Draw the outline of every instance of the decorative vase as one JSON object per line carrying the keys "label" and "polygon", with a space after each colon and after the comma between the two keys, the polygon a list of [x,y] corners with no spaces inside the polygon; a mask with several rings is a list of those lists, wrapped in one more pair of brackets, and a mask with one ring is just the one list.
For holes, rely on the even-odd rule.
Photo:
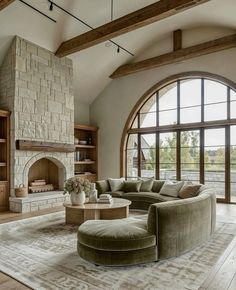
{"label": "decorative vase", "polygon": [[92,203],[97,203],[97,192],[95,183],[91,183],[90,187],[89,198],[89,202]]}
{"label": "decorative vase", "polygon": [[71,192],[70,195],[72,205],[82,205],[84,204],[86,199],[85,192],[83,191],[79,193]]}

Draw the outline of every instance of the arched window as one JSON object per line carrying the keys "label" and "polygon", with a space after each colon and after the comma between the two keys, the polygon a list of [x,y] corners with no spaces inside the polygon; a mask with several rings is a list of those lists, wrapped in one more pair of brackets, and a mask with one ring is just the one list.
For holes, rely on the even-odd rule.
{"label": "arched window", "polygon": [[155,86],[139,101],[130,116],[124,131],[122,145],[122,173],[128,179],[153,177],[157,179],[188,180],[204,183],[214,187],[219,200],[229,202],[236,202],[236,84],[217,76],[203,73],[189,73],[176,76]]}

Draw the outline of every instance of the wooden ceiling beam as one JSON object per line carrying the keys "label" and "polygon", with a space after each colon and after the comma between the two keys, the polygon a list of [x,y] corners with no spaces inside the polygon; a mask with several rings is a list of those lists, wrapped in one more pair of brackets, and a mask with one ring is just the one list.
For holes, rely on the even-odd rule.
{"label": "wooden ceiling beam", "polygon": [[59,57],[63,57],[76,52],[90,47],[113,38],[134,30],[144,26],[171,16],[196,6],[212,0],[160,0],[160,1],[133,12],[129,14],[101,26],[95,29],[75,37],[62,43],[58,49],[55,54]]}
{"label": "wooden ceiling beam", "polygon": [[236,34],[231,35],[220,38],[189,47],[178,49],[172,52],[148,59],[134,63],[122,65],[110,76],[113,79],[127,75],[143,71],[148,70],[162,66],[175,63],[193,58],[204,55],[236,47]]}
{"label": "wooden ceiling beam", "polygon": [[16,0],[0,0],[0,12],[2,10],[15,1]]}

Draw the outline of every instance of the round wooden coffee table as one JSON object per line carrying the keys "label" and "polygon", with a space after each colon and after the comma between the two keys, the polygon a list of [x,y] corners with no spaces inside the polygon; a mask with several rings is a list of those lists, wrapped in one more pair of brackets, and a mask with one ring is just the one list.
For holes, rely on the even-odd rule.
{"label": "round wooden coffee table", "polygon": [[131,201],[125,199],[119,198],[113,198],[113,202],[111,204],[93,203],[85,203],[84,205],[74,206],[70,204],[64,204],[66,217],[66,224],[74,224],[79,225],[86,221],[86,220],[107,219],[117,219],[124,218],[128,217],[129,211],[129,206],[131,203]]}

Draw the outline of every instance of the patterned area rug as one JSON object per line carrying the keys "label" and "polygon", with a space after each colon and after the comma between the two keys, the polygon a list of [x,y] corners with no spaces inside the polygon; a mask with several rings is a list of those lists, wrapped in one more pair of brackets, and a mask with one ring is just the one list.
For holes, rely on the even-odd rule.
{"label": "patterned area rug", "polygon": [[[80,289],[87,290],[94,289],[110,290],[115,289],[130,290],[143,289],[147,290],[156,289],[164,290],[193,289],[198,289],[205,279],[212,267],[232,240],[236,233],[236,224],[218,223],[216,232],[210,241],[203,246],[197,248],[190,252],[179,257],[156,263],[151,263],[144,265],[125,267],[98,267],[83,260],[78,255],[76,249],[76,243],[77,239],[76,235],[77,227],[64,224],[64,213],[60,212],[39,217],[36,217],[25,220],[0,225],[0,270],[32,288],[39,290],[43,289],[52,290],[62,289],[65,290]],[[132,218],[144,218],[141,216],[129,217]]]}

